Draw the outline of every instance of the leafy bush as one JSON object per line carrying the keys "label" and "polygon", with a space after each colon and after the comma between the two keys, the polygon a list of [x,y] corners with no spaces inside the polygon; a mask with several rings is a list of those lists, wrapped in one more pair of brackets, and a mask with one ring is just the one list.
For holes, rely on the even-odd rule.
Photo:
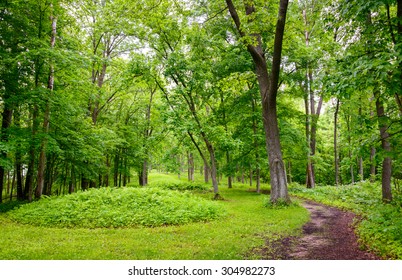
{"label": "leafy bush", "polygon": [[402,259],[402,215],[400,206],[393,203],[391,204],[379,204],[371,208],[364,217],[365,218],[360,224],[357,231],[363,243],[371,245],[369,246],[383,256],[394,258]]}
{"label": "leafy bush", "polygon": [[112,227],[129,227],[138,225],[152,227],[166,225],[176,225],[200,221],[208,221],[217,218],[222,215],[223,210],[215,203],[190,194],[156,188],[101,188],[59,197],[45,198],[33,203],[23,205],[18,209],[8,212],[9,217],[17,222],[41,226],[56,227],[80,227],[89,228]]}
{"label": "leafy bush", "polygon": [[172,190],[187,191],[207,191],[211,188],[203,184],[195,182],[188,182],[174,181],[170,181],[168,182],[159,182],[151,184],[152,187],[156,187],[164,189]]}
{"label": "leafy bush", "polygon": [[338,207],[352,211],[359,215],[362,219],[357,228],[357,232],[361,242],[369,247],[383,257],[402,259],[402,197],[396,195],[393,202],[389,204],[384,204],[381,199],[381,186],[378,184],[372,184],[368,182],[364,182],[353,186],[344,186],[336,187],[332,186],[318,187],[314,189],[308,189],[304,186],[292,184],[289,189],[291,194],[304,198],[309,199],[329,205]]}

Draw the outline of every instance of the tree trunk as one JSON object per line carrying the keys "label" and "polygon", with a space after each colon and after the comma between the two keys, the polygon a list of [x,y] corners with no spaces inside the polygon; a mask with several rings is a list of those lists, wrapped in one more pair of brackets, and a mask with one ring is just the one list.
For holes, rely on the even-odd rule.
{"label": "tree trunk", "polygon": [[364,171],[363,158],[361,157],[360,156],[358,160],[359,170],[359,179],[361,182],[364,181]]}
{"label": "tree trunk", "polygon": [[340,182],[339,179],[339,161],[338,148],[337,137],[338,131],[337,133],[338,125],[338,120],[339,108],[340,102],[337,98],[336,105],[334,116],[334,155],[335,175],[335,185],[338,186]]}
{"label": "tree trunk", "polygon": [[83,174],[81,177],[81,189],[84,191],[88,190],[89,186],[89,182],[88,178],[87,180]]}
{"label": "tree trunk", "polygon": [[194,181],[194,158],[192,153],[190,152],[188,152],[188,181]]}
{"label": "tree trunk", "polygon": [[390,135],[387,130],[388,126],[383,103],[381,99],[380,92],[375,88],[374,95],[376,102],[376,108],[380,133],[382,148],[385,153],[382,166],[382,197],[383,201],[387,203],[392,201],[391,177],[392,171],[392,161],[390,156],[391,150],[391,145],[388,139]]}
{"label": "tree trunk", "polygon": [[211,177],[212,183],[215,196],[214,199],[219,199],[221,198],[219,192],[217,176],[217,163],[214,149],[211,143],[204,137],[204,140],[210,156],[211,168],[210,167]]}
{"label": "tree trunk", "polygon": [[[255,34],[251,35],[256,39],[257,45],[248,44],[247,48],[253,59],[255,66],[255,71],[257,76],[262,102],[262,107],[263,121],[266,138],[266,146],[268,154],[270,171],[271,195],[271,202],[275,203],[281,200],[286,201],[290,201],[288,194],[285,170],[283,161],[279,136],[279,127],[278,127],[276,102],[278,89],[283,38],[285,26],[287,9],[288,5],[288,0],[280,0],[279,6],[278,17],[276,28],[271,73],[269,76],[264,51],[262,44],[261,34]],[[226,0],[229,11],[242,38],[247,36],[244,32],[241,26],[240,19],[237,13],[236,9],[231,0]],[[250,15],[255,12],[254,7],[246,6],[246,14]]]}
{"label": "tree trunk", "polygon": [[146,186],[148,183],[148,164],[147,160],[144,160],[141,170],[139,172],[139,182],[140,186]]}
{"label": "tree trunk", "polygon": [[[45,136],[42,140],[41,144],[38,169],[37,186],[35,193],[35,196],[38,200],[41,196],[43,191],[44,185],[44,180],[45,180],[44,176],[46,165],[46,152],[47,140],[46,136],[49,131],[49,126],[50,122],[49,121],[50,116],[49,100],[46,101],[46,107],[44,116],[43,127],[43,132]],[[56,34],[57,18],[52,15],[51,14],[50,19],[52,23],[52,30],[50,44],[50,48],[54,50],[56,39]],[[53,92],[54,84],[54,66],[50,63],[50,68],[48,80],[48,84],[47,88],[51,94]],[[54,5],[50,4],[50,9],[53,10],[53,6]]]}
{"label": "tree trunk", "polygon": [[348,143],[348,153],[350,165],[349,168],[351,179],[351,184],[353,184],[355,183],[354,174],[354,170],[353,161],[352,156],[353,158],[352,151],[352,147],[351,128],[351,117],[350,115],[346,115],[345,117],[347,129],[348,137],[347,135]]}
{"label": "tree trunk", "polygon": [[119,149],[116,153],[114,161],[113,176],[114,187],[117,187],[118,185],[118,181],[119,165],[120,158],[119,153]]}
{"label": "tree trunk", "polygon": [[[9,197],[11,202],[12,200],[13,194],[16,178],[16,172],[15,170],[14,175],[12,179],[11,186],[10,195]],[[8,177],[8,187],[10,183],[10,182]],[[9,173],[8,176],[9,177]]]}
{"label": "tree trunk", "polygon": [[[22,164],[21,144],[17,143],[17,147],[15,154],[15,168],[17,188],[17,200],[21,200],[20,201],[25,199],[24,194],[23,185]],[[15,111],[14,116],[14,120],[15,126],[16,126],[18,130],[21,126],[20,119],[20,114],[19,109],[18,107]]]}
{"label": "tree trunk", "polygon": [[287,177],[287,181],[289,184],[292,183],[292,172],[291,174],[292,170],[292,165],[290,160],[288,160],[288,166]]}
{"label": "tree trunk", "polygon": [[375,182],[376,178],[376,164],[375,159],[376,151],[375,147],[371,147],[370,154],[370,182],[373,183]]}
{"label": "tree trunk", "polygon": [[[274,45],[274,49],[270,83],[268,88],[261,78],[267,77],[265,75],[259,78],[260,87],[260,91],[263,103],[263,109],[264,123],[267,139],[267,146],[270,170],[271,194],[271,202],[275,203],[280,200],[288,202],[290,201],[288,194],[285,169],[282,157],[278,124],[277,119],[277,109],[276,102],[278,87],[282,49],[283,37],[285,28],[286,16],[288,4],[288,0],[280,0]],[[265,70],[266,68],[266,63],[264,58]]]}
{"label": "tree trunk", "polygon": [[70,194],[74,193],[75,189],[75,176],[74,167],[72,164],[71,166],[69,179],[68,188],[68,193]]}
{"label": "tree trunk", "polygon": [[[230,171],[228,174],[228,179],[227,177],[228,183],[228,188],[232,188],[232,175]],[[230,152],[228,151],[226,151],[226,161],[228,167],[230,164]]]}
{"label": "tree trunk", "polygon": [[[1,136],[0,137],[1,142],[7,142],[8,140],[8,131],[7,131],[11,124],[13,111],[11,108],[8,100],[5,100],[4,105],[2,116]],[[0,165],[0,203],[2,203],[2,199],[4,186],[5,170],[4,166]],[[7,152],[3,150],[0,151],[0,156],[3,160],[7,158]]]}
{"label": "tree trunk", "polygon": [[204,162],[204,181],[205,183],[209,183],[209,175],[210,171],[209,170],[209,166],[207,162],[205,160]]}

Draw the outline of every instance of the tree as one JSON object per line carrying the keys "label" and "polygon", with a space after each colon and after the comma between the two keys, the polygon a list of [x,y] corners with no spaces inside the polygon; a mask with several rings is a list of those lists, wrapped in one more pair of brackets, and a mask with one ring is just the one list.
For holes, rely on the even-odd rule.
{"label": "tree", "polygon": [[[280,144],[276,102],[278,89],[283,38],[285,27],[288,0],[280,0],[279,5],[278,20],[277,20],[274,44],[273,48],[271,73],[269,73],[262,42],[262,37],[260,32],[248,34],[243,29],[237,9],[231,0],[226,0],[227,5],[232,18],[241,37],[248,39],[247,49],[253,59],[255,66],[255,70],[258,80],[263,110],[262,110],[264,125],[266,136],[266,146],[268,154],[270,171],[271,193],[271,200],[274,204],[280,200],[289,201],[286,178],[286,174],[282,156],[281,146]],[[252,16],[256,10],[252,2],[246,4],[245,12],[247,16]],[[251,17],[248,18],[252,21]]]}
{"label": "tree", "polygon": [[[38,168],[38,172],[37,187],[35,192],[35,196],[37,199],[41,197],[44,187],[44,183],[45,179],[44,177],[46,161],[46,149],[47,141],[46,136],[42,140],[41,144],[39,160]],[[54,49],[56,41],[57,23],[57,17],[53,13],[53,5],[51,2],[50,7],[51,12],[50,17],[51,25],[51,29],[50,48]],[[43,124],[43,131],[46,135],[49,130],[50,121],[49,120],[50,116],[50,112],[48,100],[45,105],[44,119]],[[50,62],[47,88],[50,94],[52,94],[54,87],[54,65]]]}

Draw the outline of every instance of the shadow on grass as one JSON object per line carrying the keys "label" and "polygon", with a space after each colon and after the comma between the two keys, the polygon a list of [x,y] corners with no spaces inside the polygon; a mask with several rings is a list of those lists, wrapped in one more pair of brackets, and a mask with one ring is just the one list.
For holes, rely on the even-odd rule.
{"label": "shadow on grass", "polygon": [[19,207],[19,206],[27,203],[27,201],[10,201],[8,202],[7,202],[0,204],[0,213],[5,213]]}

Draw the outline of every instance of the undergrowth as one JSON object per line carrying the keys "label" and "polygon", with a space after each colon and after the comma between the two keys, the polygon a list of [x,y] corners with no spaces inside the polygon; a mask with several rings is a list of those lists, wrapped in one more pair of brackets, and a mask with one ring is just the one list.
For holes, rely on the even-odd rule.
{"label": "undergrowth", "polygon": [[13,220],[21,223],[49,227],[68,227],[97,228],[143,226],[152,227],[166,225],[175,225],[201,221],[207,221],[215,219],[222,215],[223,211],[221,207],[213,202],[193,195],[187,192],[179,192],[152,187],[154,188],[108,188],[94,189],[60,197],[45,198],[32,203],[23,205],[17,209],[8,212],[8,216]]}
{"label": "undergrowth", "polygon": [[[190,200],[186,196],[197,196],[201,204],[196,206],[204,213],[212,205],[211,209],[220,206],[218,213],[223,213],[223,217],[206,222],[192,222],[176,226],[154,226],[150,227],[140,226],[117,228],[84,228],[80,225],[63,228],[30,225],[11,221],[9,217],[12,211],[5,213],[0,213],[0,259],[19,259],[39,260],[43,259],[72,260],[98,259],[123,260],[131,259],[144,260],[205,260],[260,259],[261,255],[253,249],[263,247],[266,239],[277,240],[287,236],[300,234],[301,226],[309,220],[308,211],[302,207],[284,207],[272,209],[262,206],[266,196],[249,190],[250,187],[234,184],[230,190],[226,185],[221,187],[220,192],[225,199],[224,201],[212,201],[212,192],[196,192],[192,195],[185,194],[185,201],[174,199],[173,205],[188,204]],[[151,173],[150,185],[155,184],[154,176],[161,181],[169,182],[178,181],[176,177]],[[149,187],[137,188],[121,188],[128,192],[131,200],[135,189],[146,197],[153,197],[146,191]],[[110,189],[105,191],[109,192],[104,201],[115,200],[120,189]],[[36,219],[41,215],[45,215],[49,209],[43,205],[34,216],[30,216],[29,221]],[[152,187],[149,192],[161,194],[172,194],[178,192]],[[116,203],[108,211],[114,211],[114,207],[121,207]],[[204,179],[200,176],[197,181],[202,184]],[[129,212],[121,215],[132,216]],[[100,192],[91,195],[101,196]],[[65,205],[59,210],[64,212]],[[128,211],[122,208],[120,213]],[[50,199],[43,199],[47,204]],[[161,208],[158,203],[154,203],[157,207]],[[217,215],[212,211],[210,216]],[[84,204],[84,200],[76,203]],[[31,205],[41,205],[37,202]],[[152,211],[147,207],[145,211]],[[138,198],[143,201],[147,198]],[[165,214],[171,215],[167,210]]]}
{"label": "undergrowth", "polygon": [[170,190],[187,191],[199,191],[204,192],[202,191],[207,191],[211,188],[203,184],[195,182],[159,182],[151,184],[151,186]]}
{"label": "undergrowth", "polygon": [[381,199],[381,187],[378,183],[374,184],[367,182],[363,182],[352,186],[339,186],[341,187],[329,186],[317,187],[313,189],[308,189],[304,186],[293,184],[289,187],[290,194],[303,198],[309,199],[329,205],[353,211],[362,219],[358,224],[356,229],[362,245],[368,247],[384,258],[402,259],[402,195],[395,191],[393,203],[384,204]]}

